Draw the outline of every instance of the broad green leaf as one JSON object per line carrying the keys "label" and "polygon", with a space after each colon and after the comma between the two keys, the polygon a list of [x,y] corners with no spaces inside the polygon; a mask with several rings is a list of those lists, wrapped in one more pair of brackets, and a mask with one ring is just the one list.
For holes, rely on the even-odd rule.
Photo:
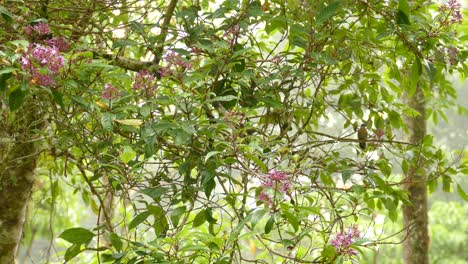
{"label": "broad green leaf", "polygon": [[118,235],[114,233],[111,233],[109,237],[110,241],[112,245],[117,251],[121,251],[123,245],[122,241]]}
{"label": "broad green leaf", "polygon": [[128,227],[129,231],[130,230],[136,227],[147,219],[151,214],[151,212],[147,211],[145,211],[135,216],[131,221]]}
{"label": "broad green leaf", "polygon": [[409,25],[410,23],[409,17],[401,10],[397,10],[396,15],[396,20],[398,24],[404,24]]}
{"label": "broad green leaf", "polygon": [[66,230],[59,235],[59,238],[61,238],[71,243],[76,244],[85,244],[90,242],[91,240],[95,235],[95,234],[87,229],[83,228],[72,228]]}
{"label": "broad green leaf", "polygon": [[275,223],[275,218],[273,214],[267,222],[264,229],[265,233],[265,234],[269,234],[273,228]]}
{"label": "broad green leaf", "polygon": [[261,220],[268,211],[267,209],[261,209],[253,212],[250,220],[252,228],[254,228]]}
{"label": "broad green leaf", "polygon": [[182,206],[177,208],[176,208],[172,211],[171,216],[171,220],[174,227],[177,227],[180,219],[185,213],[186,211],[186,206]]}
{"label": "broad green leaf", "polygon": [[298,219],[294,214],[287,211],[284,211],[283,214],[286,219],[291,225],[294,229],[296,233],[299,229],[299,225],[300,223]]}
{"label": "broad green leaf", "polygon": [[333,2],[318,12],[318,14],[315,18],[315,21],[318,26],[330,19],[336,12],[339,6],[341,1],[335,1]]}
{"label": "broad green leaf", "polygon": [[402,11],[409,19],[410,16],[410,7],[408,1],[409,0],[399,0],[399,5],[398,9]]}
{"label": "broad green leaf", "polygon": [[104,129],[108,131],[112,131],[113,125],[113,120],[115,119],[115,115],[111,113],[105,112],[103,112],[101,118],[101,123]]}
{"label": "broad green leaf", "polygon": [[193,221],[193,225],[192,226],[193,228],[201,226],[206,220],[206,215],[205,210],[201,210],[195,217]]}
{"label": "broad green leaf", "polygon": [[126,164],[128,163],[136,157],[137,153],[129,146],[125,146],[122,153],[120,155],[120,159]]}
{"label": "broad green leaf", "polygon": [[205,163],[212,157],[220,153],[223,153],[220,151],[210,151],[210,153],[209,151],[205,157],[204,161]]}

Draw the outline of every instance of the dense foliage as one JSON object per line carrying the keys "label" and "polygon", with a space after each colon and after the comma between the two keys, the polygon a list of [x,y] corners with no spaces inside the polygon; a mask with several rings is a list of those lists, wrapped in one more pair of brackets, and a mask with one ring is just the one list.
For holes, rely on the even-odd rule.
{"label": "dense foliage", "polygon": [[[8,1],[0,7],[4,31],[0,31],[2,68],[0,72],[1,114],[7,126],[15,126],[26,111],[37,111],[48,127],[36,131],[42,150],[41,162],[49,181],[37,181],[49,192],[43,205],[54,216],[55,199],[76,195],[98,216],[93,229],[68,226],[72,222],[65,214],[58,217],[63,227],[58,237],[68,242],[63,258],[67,261],[86,256],[96,257],[100,262],[127,263],[294,263],[339,263],[358,260],[361,252],[398,240],[373,228],[377,216],[383,213],[396,222],[402,204],[409,204],[402,177],[417,157],[425,160],[419,169],[426,177],[430,189],[435,190],[439,182],[447,192],[455,188],[464,199],[468,198],[453,176],[468,173],[468,163],[459,157],[453,158],[434,146],[431,135],[418,145],[409,144],[403,137],[406,127],[402,118],[420,114],[399,98],[412,96],[419,86],[423,91],[430,120],[445,118],[444,109],[456,103],[456,93],[447,77],[449,73],[466,74],[466,25],[462,25],[461,6],[456,0],[438,4],[423,0],[251,1],[140,1],[109,1]],[[6,153],[15,142],[14,137],[0,141]]]}

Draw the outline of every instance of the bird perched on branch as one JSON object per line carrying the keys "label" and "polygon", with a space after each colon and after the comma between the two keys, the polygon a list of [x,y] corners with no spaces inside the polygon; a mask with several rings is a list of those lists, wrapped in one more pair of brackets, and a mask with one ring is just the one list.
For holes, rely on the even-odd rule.
{"label": "bird perched on branch", "polygon": [[366,144],[365,140],[367,140],[368,134],[367,128],[365,124],[362,124],[358,130],[357,129],[357,134],[359,141],[360,139],[359,146],[360,148],[364,150],[366,148]]}

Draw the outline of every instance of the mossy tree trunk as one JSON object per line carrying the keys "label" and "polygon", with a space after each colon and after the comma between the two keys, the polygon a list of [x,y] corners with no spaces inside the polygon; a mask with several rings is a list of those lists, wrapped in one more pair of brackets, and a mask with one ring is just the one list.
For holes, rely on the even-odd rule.
{"label": "mossy tree trunk", "polygon": [[[412,204],[403,207],[404,226],[408,227],[407,237],[403,244],[403,255],[405,264],[425,264],[429,263],[429,241],[428,226],[426,174],[424,167],[424,162],[420,152],[415,151],[413,159],[410,161],[410,165],[405,180],[407,189],[409,193],[409,199]],[[408,141],[416,145],[422,144],[423,139],[426,135],[426,113],[425,98],[421,87],[418,85],[415,93],[412,97],[406,96],[407,104],[421,114],[415,117],[406,117],[405,122],[408,128]]]}
{"label": "mossy tree trunk", "polygon": [[20,242],[21,242],[26,213],[27,206],[30,199],[34,180],[34,172],[36,168],[40,150],[40,142],[41,132],[45,125],[44,117],[37,104],[32,99],[24,103],[23,107],[14,112],[10,112],[6,108],[0,109],[1,116],[0,121],[0,179],[0,264],[8,264],[15,263],[16,256]]}

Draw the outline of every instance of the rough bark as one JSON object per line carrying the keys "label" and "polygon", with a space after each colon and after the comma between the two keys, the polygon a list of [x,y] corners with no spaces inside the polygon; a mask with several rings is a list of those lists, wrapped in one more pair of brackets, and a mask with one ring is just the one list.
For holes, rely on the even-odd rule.
{"label": "rough bark", "polygon": [[38,132],[44,128],[44,118],[32,99],[30,102],[26,102],[24,106],[15,113],[9,112],[5,109],[2,109],[2,119],[0,123],[0,193],[0,264],[10,264],[15,262],[18,247],[21,241],[27,206],[34,181],[34,171],[36,167],[40,145],[36,139],[39,133]]}
{"label": "rough bark", "polygon": [[[426,176],[423,161],[419,153],[415,151],[413,160],[411,161],[406,177],[406,188],[409,193],[409,199],[412,205],[403,206],[403,211],[404,225],[408,227],[407,237],[403,244],[403,255],[405,264],[425,264],[429,263],[429,236],[428,231],[427,198]],[[418,111],[421,115],[414,117],[406,117],[405,122],[408,128],[408,141],[417,145],[421,143],[426,134],[426,113],[425,98],[421,88],[418,84],[415,94],[411,97],[406,96],[406,100],[409,106]]]}

